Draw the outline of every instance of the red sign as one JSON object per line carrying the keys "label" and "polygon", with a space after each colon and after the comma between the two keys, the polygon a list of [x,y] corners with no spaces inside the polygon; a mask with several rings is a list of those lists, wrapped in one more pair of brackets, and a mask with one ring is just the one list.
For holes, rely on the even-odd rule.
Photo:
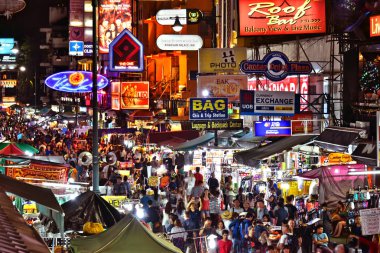
{"label": "red sign", "polygon": [[108,53],[109,49],[109,44],[125,29],[132,31],[132,0],[99,0],[99,34],[98,32],[99,39],[99,53]]}
{"label": "red sign", "polygon": [[380,15],[375,15],[377,16],[371,16],[370,19],[370,37],[375,37],[380,36]]}
{"label": "red sign", "polygon": [[262,0],[239,0],[239,32],[240,36],[249,36],[302,34],[325,33],[326,29],[325,4],[325,0],[272,0],[268,1]]}
{"label": "red sign", "polygon": [[[300,78],[297,76],[289,76],[284,79],[280,81],[275,82],[270,80],[266,78],[253,78],[248,80],[248,90],[269,91],[292,91],[297,94],[301,94],[301,102],[300,100],[301,107],[301,111],[305,111],[307,107],[309,87],[309,76],[300,76]],[[300,86],[298,89],[298,80],[300,82]]]}
{"label": "red sign", "polygon": [[312,133],[313,131],[313,115],[310,111],[306,113],[295,114],[293,117],[289,117],[289,120],[292,120],[292,134],[299,134]]}
{"label": "red sign", "polygon": [[121,85],[121,109],[149,109],[149,82],[122,82]]}

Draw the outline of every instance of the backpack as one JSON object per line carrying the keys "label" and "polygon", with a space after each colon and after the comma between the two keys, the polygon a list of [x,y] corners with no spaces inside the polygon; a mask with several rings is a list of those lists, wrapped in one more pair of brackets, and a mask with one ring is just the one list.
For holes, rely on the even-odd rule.
{"label": "backpack", "polygon": [[290,249],[290,253],[297,253],[298,249],[298,239],[296,235],[292,234],[287,234],[287,245],[288,245]]}

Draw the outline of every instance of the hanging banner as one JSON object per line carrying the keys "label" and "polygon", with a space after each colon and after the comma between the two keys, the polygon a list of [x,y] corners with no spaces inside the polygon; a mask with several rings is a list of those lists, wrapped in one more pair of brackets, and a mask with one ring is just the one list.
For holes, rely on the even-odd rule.
{"label": "hanging banner", "polygon": [[295,92],[284,92],[256,91],[240,90],[240,115],[256,115],[279,116],[290,116],[294,115],[295,111]]}
{"label": "hanging banner", "polygon": [[55,165],[53,166],[49,165],[35,164],[30,164],[30,166],[26,168],[6,168],[7,176],[14,178],[22,177],[27,178],[43,179],[50,180],[66,182],[67,180],[67,172],[68,168],[63,166]]}
{"label": "hanging banner", "polygon": [[197,97],[201,97],[203,91],[207,90],[209,94],[209,97],[227,97],[230,102],[240,101],[240,90],[244,90],[247,89],[247,75],[216,75],[214,76],[208,75],[204,76],[198,76],[197,81]]}
{"label": "hanging banner", "polygon": [[243,120],[241,119],[232,119],[228,120],[222,120],[202,121],[191,121],[191,128],[195,130],[239,130],[243,129]]}
{"label": "hanging banner", "polygon": [[212,120],[216,119],[219,120],[224,119],[228,119],[228,98],[190,98],[190,107],[189,120]]}
{"label": "hanging banner", "polygon": [[126,29],[132,32],[132,0],[119,0],[115,1],[103,0],[99,0],[99,17],[98,22],[99,26],[98,30],[99,44],[99,53],[108,53],[109,51],[110,43],[115,40],[118,35]]}
{"label": "hanging banner", "polygon": [[280,81],[284,79],[289,75],[293,75],[310,74],[313,69],[310,62],[295,62],[289,61],[288,57],[284,53],[276,51],[272,51],[264,56],[263,60],[245,60],[240,63],[240,68],[243,73],[250,74],[264,74],[269,80],[276,81]]}
{"label": "hanging banner", "polygon": [[284,120],[282,121],[273,121],[255,122],[255,136],[264,136],[268,137],[279,136],[291,136],[292,134],[291,121],[288,121]]}
{"label": "hanging banner", "polygon": [[122,82],[121,85],[121,104],[120,108],[123,109],[149,109],[149,83],[148,81],[144,81],[142,82]]}
{"label": "hanging banner", "polygon": [[238,0],[239,26],[239,36],[256,36],[279,35],[303,34],[324,33],[326,32],[325,0],[289,0],[285,1],[281,0],[273,0],[269,1],[259,0]]}
{"label": "hanging banner", "polygon": [[203,48],[198,51],[198,71],[201,73],[240,73],[240,69],[239,64],[242,61],[247,59],[247,48],[236,48]]}

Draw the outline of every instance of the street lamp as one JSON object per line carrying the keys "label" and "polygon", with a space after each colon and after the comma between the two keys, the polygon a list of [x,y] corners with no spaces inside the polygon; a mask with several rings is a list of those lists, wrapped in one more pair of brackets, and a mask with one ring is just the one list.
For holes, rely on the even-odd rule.
{"label": "street lamp", "polygon": [[180,32],[182,30],[183,26],[180,22],[179,19],[179,18],[177,15],[175,18],[175,21],[172,27],[175,32]]}

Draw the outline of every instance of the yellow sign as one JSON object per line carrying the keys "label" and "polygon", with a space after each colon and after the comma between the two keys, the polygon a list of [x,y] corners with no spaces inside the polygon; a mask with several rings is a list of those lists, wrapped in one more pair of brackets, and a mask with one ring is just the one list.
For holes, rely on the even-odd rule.
{"label": "yellow sign", "polygon": [[229,73],[240,73],[240,65],[239,67],[240,62],[247,59],[247,48],[239,48],[203,48],[199,49],[198,68],[200,73],[216,73],[220,72]]}
{"label": "yellow sign", "polygon": [[125,196],[102,196],[103,198],[113,206],[116,207],[120,207],[121,203],[126,200],[127,200],[127,197]]}
{"label": "yellow sign", "polygon": [[17,84],[17,80],[7,79],[9,80],[0,80],[0,86],[8,88],[12,88],[16,86]]}
{"label": "yellow sign", "polygon": [[347,163],[352,161],[352,159],[351,155],[342,153],[330,153],[328,156],[328,162],[330,165],[333,164],[338,164]]}

